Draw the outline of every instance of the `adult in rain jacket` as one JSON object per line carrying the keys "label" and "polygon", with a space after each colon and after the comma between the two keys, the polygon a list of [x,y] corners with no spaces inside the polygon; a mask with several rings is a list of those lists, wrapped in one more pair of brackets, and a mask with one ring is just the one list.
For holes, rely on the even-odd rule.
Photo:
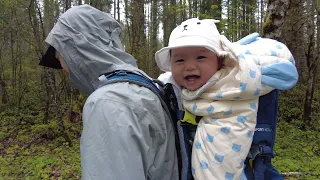
{"label": "adult in rain jacket", "polygon": [[61,16],[45,40],[50,46],[41,61],[40,65],[58,69],[63,68],[69,72],[70,84],[77,89],[90,95],[83,108],[83,129],[80,144],[82,179],[109,180],[175,180],[179,179],[178,170],[174,128],[167,113],[162,107],[157,95],[147,88],[127,82],[121,82],[109,84],[99,80],[99,75],[117,70],[125,70],[147,75],[137,68],[136,61],[131,55],[125,52],[120,40],[121,28],[120,24],[112,18],[110,14],[102,12],[88,5],[82,5],[71,8]]}

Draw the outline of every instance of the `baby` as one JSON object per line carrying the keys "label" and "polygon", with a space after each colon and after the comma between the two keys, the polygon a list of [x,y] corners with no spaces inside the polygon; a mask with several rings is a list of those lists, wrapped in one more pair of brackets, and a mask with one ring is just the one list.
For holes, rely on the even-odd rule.
{"label": "baby", "polygon": [[[268,42],[261,40],[263,49],[253,46],[244,46],[237,43],[232,43],[219,33],[215,24],[216,20],[210,19],[200,20],[196,18],[192,18],[183,22],[173,30],[170,36],[168,47],[165,47],[158,51],[155,56],[157,64],[161,70],[172,73],[173,82],[181,89],[181,96],[186,115],[190,113],[202,119],[198,122],[194,119],[184,119],[181,121],[192,124],[198,124],[193,143],[191,165],[192,163],[192,173],[195,179],[217,180],[226,179],[240,179],[244,166],[244,162],[249,152],[256,124],[256,120],[259,96],[269,93],[275,88],[280,89],[287,89],[292,87],[296,82],[297,78],[293,76],[290,87],[284,87],[283,83],[276,82],[270,79],[268,75],[264,75],[270,67],[274,64],[279,64],[295,68],[292,56],[289,50],[281,43],[268,39]],[[267,43],[269,46],[271,40],[277,50],[268,49]],[[252,48],[254,52],[247,50]],[[282,67],[281,71],[286,71]]]}

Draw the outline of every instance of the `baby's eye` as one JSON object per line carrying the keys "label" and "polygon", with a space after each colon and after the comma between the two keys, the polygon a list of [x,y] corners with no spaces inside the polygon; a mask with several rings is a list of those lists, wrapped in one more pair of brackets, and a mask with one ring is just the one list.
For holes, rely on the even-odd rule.
{"label": "baby's eye", "polygon": [[207,57],[204,56],[198,56],[197,59],[203,59]]}
{"label": "baby's eye", "polygon": [[185,60],[181,59],[177,59],[177,60],[174,61],[176,62],[183,62]]}

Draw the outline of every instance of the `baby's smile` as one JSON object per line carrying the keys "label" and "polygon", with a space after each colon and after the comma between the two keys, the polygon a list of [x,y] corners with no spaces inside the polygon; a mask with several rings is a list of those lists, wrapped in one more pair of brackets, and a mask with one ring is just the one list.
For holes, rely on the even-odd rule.
{"label": "baby's smile", "polygon": [[201,77],[197,75],[189,75],[185,77],[185,80],[190,81],[195,81]]}

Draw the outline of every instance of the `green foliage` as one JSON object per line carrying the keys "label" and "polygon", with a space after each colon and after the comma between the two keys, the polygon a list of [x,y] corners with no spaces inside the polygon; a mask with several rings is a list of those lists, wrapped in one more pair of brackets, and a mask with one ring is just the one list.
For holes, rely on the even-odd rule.
{"label": "green foliage", "polygon": [[281,172],[301,172],[298,179],[315,179],[320,178],[320,136],[318,131],[310,130],[306,130],[304,131],[296,128],[294,124],[292,124],[285,122],[278,123],[275,150],[276,157],[274,159],[273,163],[276,168]]}
{"label": "green foliage", "polygon": [[54,139],[56,132],[56,131],[58,128],[57,122],[55,121],[50,121],[50,123],[48,124],[37,124],[31,127],[31,132],[32,134],[36,134],[38,136],[48,139]]}
{"label": "green foliage", "polygon": [[211,7],[212,10],[217,10],[218,9],[218,5],[214,4],[212,4]]}
{"label": "green foliage", "polygon": [[303,112],[303,104],[305,95],[305,91],[306,87],[304,85],[298,84],[293,88],[287,91],[280,91],[279,102],[279,113],[278,120],[281,121],[291,122],[292,121],[301,121],[302,116]]}
{"label": "green foliage", "polygon": [[[6,133],[5,132],[2,132],[2,131],[0,132],[0,141],[3,141],[6,138]],[[0,149],[3,148],[3,145],[2,144],[0,144]],[[1,147],[2,146],[2,147]]]}
{"label": "green foliage", "polygon": [[[0,149],[0,179],[80,179],[81,171],[80,167],[79,144],[79,136],[81,129],[81,121],[79,122],[73,123],[67,120],[64,120],[68,134],[73,141],[71,146],[60,136],[57,120],[50,120],[48,124],[42,124],[38,123],[34,124],[22,123],[16,119],[17,116],[9,111],[0,113],[1,122],[0,120]],[[20,113],[19,117],[28,116]]]}
{"label": "green foliage", "polygon": [[[275,148],[275,153],[274,164],[277,169],[282,172],[299,172],[291,178],[302,179],[319,179],[320,175],[320,136],[319,132],[320,128],[319,112],[319,103],[313,103],[312,120],[313,126],[311,127],[306,126],[302,118],[303,112],[303,104],[306,90],[306,86],[300,83],[288,91],[280,91],[279,104],[277,134]],[[320,96],[317,87],[314,94],[314,100]]]}
{"label": "green foliage", "polygon": [[[295,125],[295,127],[300,129],[305,128],[307,128],[303,119],[304,100],[307,87],[304,84],[300,83],[293,88],[287,91],[282,91],[280,92],[279,103],[279,113],[278,120],[281,121],[290,122]],[[320,103],[316,100],[319,99],[320,94],[319,89],[319,88],[316,87],[315,89],[312,106],[312,113],[311,118],[312,120],[310,129],[311,128],[314,130],[318,129],[319,130],[320,121],[319,116],[320,118]]]}
{"label": "green foliage", "polygon": [[[51,149],[46,146],[33,146],[29,149],[23,151],[17,147],[8,148],[6,152],[7,154],[4,158],[0,156],[0,162],[2,166],[0,166],[0,179],[57,179],[55,178],[64,179],[80,179],[80,167],[79,146],[78,142],[75,146],[71,148],[65,145],[57,147]],[[15,153],[17,152],[22,152],[19,154]]]}

